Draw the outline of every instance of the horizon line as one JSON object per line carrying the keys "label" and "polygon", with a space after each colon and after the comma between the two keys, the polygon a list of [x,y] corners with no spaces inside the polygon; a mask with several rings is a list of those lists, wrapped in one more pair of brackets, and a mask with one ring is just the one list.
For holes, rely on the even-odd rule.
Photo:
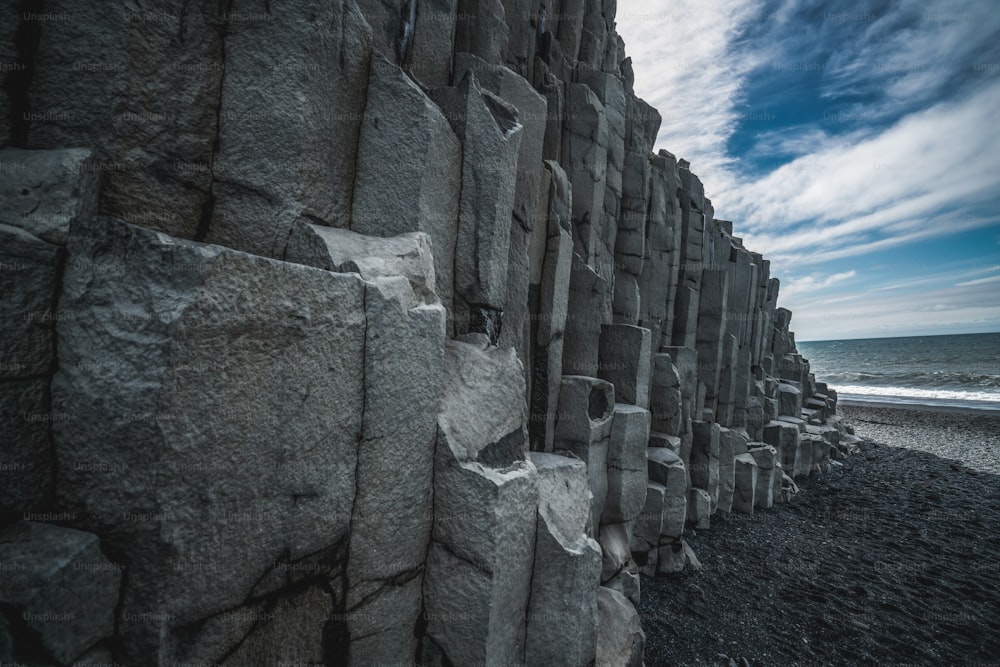
{"label": "horizon line", "polygon": [[956,336],[985,335],[1000,335],[1000,331],[988,331],[984,332],[947,333],[937,334],[915,334],[888,336],[845,338],[814,340],[800,340],[796,339],[796,345],[803,343],[814,343],[837,342],[860,340],[879,340],[909,338]]}

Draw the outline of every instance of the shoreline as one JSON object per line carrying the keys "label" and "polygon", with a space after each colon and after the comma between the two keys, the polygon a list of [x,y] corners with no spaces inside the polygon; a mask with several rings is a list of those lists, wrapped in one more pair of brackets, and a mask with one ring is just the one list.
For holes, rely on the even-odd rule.
{"label": "shoreline", "polygon": [[1000,418],[1000,403],[995,409],[975,406],[941,405],[922,403],[910,403],[886,401],[872,401],[838,396],[837,404],[838,410],[842,407],[879,409],[952,414],[969,414],[996,417]]}
{"label": "shoreline", "polygon": [[838,403],[837,411],[846,423],[853,426],[857,435],[868,441],[936,455],[943,458],[958,461],[979,471],[1000,475],[1000,412],[960,409],[944,410],[926,406],[916,407],[892,405],[886,406],[868,403],[860,404],[843,404]]}

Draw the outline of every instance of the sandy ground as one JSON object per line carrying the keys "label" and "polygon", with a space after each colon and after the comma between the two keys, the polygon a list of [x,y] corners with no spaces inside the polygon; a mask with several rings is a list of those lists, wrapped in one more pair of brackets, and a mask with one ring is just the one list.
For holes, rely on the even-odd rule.
{"label": "sandy ground", "polygon": [[799,481],[802,490],[791,502],[750,515],[713,516],[711,530],[685,535],[704,565],[701,571],[643,581],[639,608],[647,638],[646,665],[763,665],[1000,665],[1000,415],[844,406],[839,411],[872,444],[828,473]]}

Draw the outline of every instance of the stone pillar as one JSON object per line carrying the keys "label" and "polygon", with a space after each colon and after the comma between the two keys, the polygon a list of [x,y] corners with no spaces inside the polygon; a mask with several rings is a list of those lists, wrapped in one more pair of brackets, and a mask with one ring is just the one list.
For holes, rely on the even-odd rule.
{"label": "stone pillar", "polygon": [[568,451],[587,464],[588,477],[592,494],[590,535],[597,535],[599,523],[608,493],[608,480],[607,467],[609,440],[612,428],[615,402],[613,385],[605,381],[590,377],[566,375],[562,379],[555,432],[554,452]]}
{"label": "stone pillar", "polygon": [[537,529],[526,630],[525,658],[526,664],[557,664],[564,661],[573,664],[589,664],[595,657],[597,624],[597,590],[600,578],[601,552],[598,543],[585,535],[590,522],[590,491],[586,463],[560,455],[533,452],[529,455],[538,470],[539,501]]}
{"label": "stone pillar", "polygon": [[442,109],[462,143],[462,181],[455,251],[455,334],[470,332],[486,333],[495,344],[500,334],[500,320],[506,300],[512,214],[515,200],[518,158],[523,126],[518,122],[516,109],[492,93],[481,88],[470,70],[456,87],[433,89],[430,95]]}
{"label": "stone pillar", "polygon": [[651,335],[648,329],[634,326],[613,324],[602,326],[599,351],[598,377],[608,381],[615,385],[615,393],[617,401],[636,405],[643,408],[649,408],[650,382],[650,353]]}
{"label": "stone pillar", "polygon": [[706,492],[710,502],[710,513],[714,513],[718,505],[719,485],[719,451],[720,429],[719,424],[695,420],[692,424],[693,430],[693,442],[689,470],[692,487]]}

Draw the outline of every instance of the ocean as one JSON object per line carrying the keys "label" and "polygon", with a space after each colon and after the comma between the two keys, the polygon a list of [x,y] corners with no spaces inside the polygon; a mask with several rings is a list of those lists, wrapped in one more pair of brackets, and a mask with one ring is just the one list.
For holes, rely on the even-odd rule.
{"label": "ocean", "polygon": [[797,342],[798,351],[808,360],[817,379],[836,389],[840,398],[857,401],[1000,410],[1000,333],[949,335],[827,341]]}

